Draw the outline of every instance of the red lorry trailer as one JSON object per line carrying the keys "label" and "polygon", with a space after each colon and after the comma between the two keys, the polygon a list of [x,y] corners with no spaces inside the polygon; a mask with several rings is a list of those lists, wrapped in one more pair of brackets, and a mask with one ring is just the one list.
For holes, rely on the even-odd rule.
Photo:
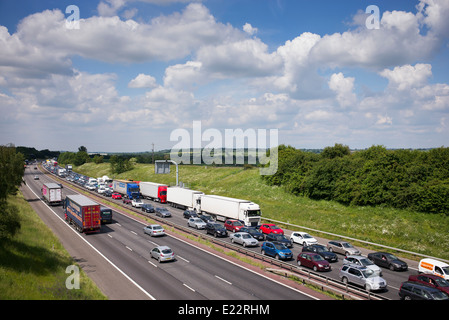
{"label": "red lorry trailer", "polygon": [[155,183],[151,182],[140,182],[140,194],[141,194],[143,198],[150,199],[154,201],[157,201],[161,203],[166,203],[167,201],[167,188],[168,186],[164,184]]}
{"label": "red lorry trailer", "polygon": [[100,205],[87,197],[82,195],[67,195],[64,202],[65,218],[69,224],[73,224],[75,228],[80,232],[88,233],[99,232],[101,225],[101,218]]}

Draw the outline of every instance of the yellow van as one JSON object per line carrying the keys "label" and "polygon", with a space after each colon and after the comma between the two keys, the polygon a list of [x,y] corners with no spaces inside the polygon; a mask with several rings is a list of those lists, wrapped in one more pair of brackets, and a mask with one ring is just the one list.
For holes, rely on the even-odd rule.
{"label": "yellow van", "polygon": [[439,276],[447,280],[449,280],[449,264],[434,259],[428,258],[424,258],[426,259],[422,259],[419,263],[418,269],[419,273],[423,273],[432,274]]}

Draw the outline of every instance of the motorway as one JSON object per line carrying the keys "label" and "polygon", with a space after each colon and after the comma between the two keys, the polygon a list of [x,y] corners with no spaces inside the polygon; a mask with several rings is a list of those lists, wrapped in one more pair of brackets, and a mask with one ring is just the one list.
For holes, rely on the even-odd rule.
{"label": "motorway", "polygon": [[[78,233],[65,222],[62,206],[48,207],[40,198],[42,184],[46,182],[57,182],[49,175],[34,169],[34,164],[25,169],[24,178],[27,184],[21,188],[25,197],[43,220],[55,233],[72,256],[110,299],[196,300],[310,300],[329,299],[322,295],[299,285],[290,286],[274,277],[263,275],[215,253],[210,252],[198,244],[187,241],[177,234],[169,232],[163,237],[153,238],[143,233],[144,222],[113,209],[114,223],[101,226],[101,232],[89,235]],[[178,257],[174,262],[159,263],[150,257],[149,250],[158,245],[169,245]],[[75,190],[64,184],[63,195],[76,194]],[[182,211],[178,210],[173,218],[182,221]],[[34,175],[39,175],[39,180],[33,180]],[[176,211],[170,208],[171,213]]]}

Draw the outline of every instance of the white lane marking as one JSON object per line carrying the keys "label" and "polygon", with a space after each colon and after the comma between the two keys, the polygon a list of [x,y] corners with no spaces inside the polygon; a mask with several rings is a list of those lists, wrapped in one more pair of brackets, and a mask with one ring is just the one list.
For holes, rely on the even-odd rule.
{"label": "white lane marking", "polygon": [[216,278],[230,285],[232,285],[232,283],[216,275],[215,276]]}
{"label": "white lane marking", "polygon": [[177,254],[177,258],[179,258],[183,260],[188,263],[190,263],[190,261],[178,255]]}
{"label": "white lane marking", "polygon": [[183,285],[189,289],[194,292],[197,292],[192,288],[188,286],[188,285],[184,283]]}
{"label": "white lane marking", "polygon": [[157,268],[157,265],[152,262],[148,260],[148,264],[149,263],[155,267]]}

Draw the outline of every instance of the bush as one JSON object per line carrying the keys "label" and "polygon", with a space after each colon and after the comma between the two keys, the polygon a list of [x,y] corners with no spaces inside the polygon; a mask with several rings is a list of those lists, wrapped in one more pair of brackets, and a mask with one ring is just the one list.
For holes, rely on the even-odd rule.
{"label": "bush", "polygon": [[382,146],[373,146],[365,150],[351,153],[348,147],[337,143],[334,147],[326,147],[320,155],[297,150],[290,146],[279,146],[279,153],[278,172],[272,176],[263,177],[264,181],[269,185],[283,186],[287,191],[297,195],[304,195],[316,200],[335,200],[345,205],[376,206],[388,206],[398,208],[407,208],[428,213],[442,213],[449,216],[449,148],[441,147],[427,151],[417,150],[388,150]]}

